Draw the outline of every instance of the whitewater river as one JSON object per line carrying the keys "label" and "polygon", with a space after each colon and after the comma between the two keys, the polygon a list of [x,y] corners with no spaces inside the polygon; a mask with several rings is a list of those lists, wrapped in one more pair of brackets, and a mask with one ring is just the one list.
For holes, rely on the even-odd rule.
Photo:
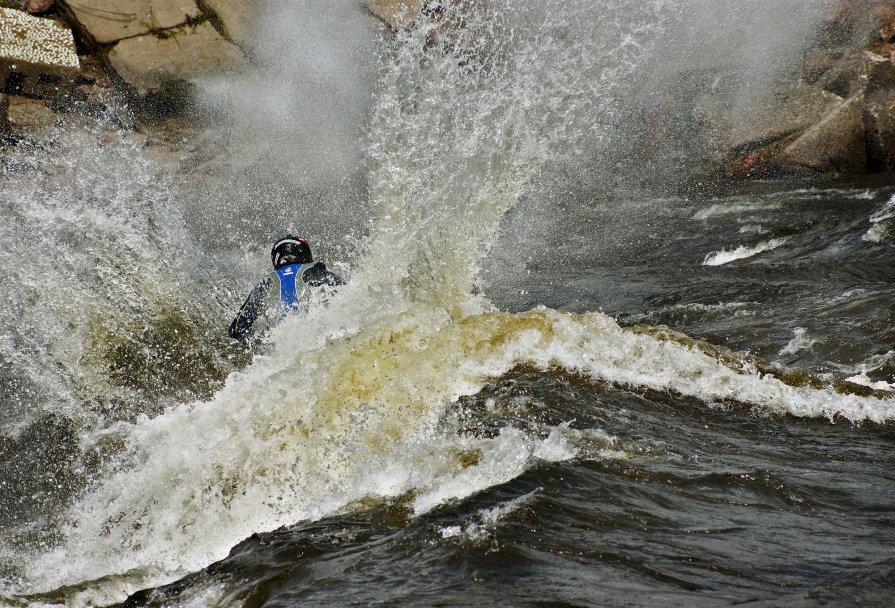
{"label": "whitewater river", "polygon": [[[723,3],[635,2],[456,2],[394,38],[380,41],[354,3],[299,3],[268,16],[253,78],[202,83],[203,103],[215,109],[205,143],[161,154],[132,131],[126,110],[75,120],[5,156],[0,174],[0,604],[14,606],[730,606],[890,606],[895,586],[895,181],[887,176],[735,184],[719,182],[695,166],[711,140],[704,124],[668,117],[679,135],[641,128],[658,92],[675,97],[684,59],[752,43],[782,59],[728,57],[723,71],[705,77],[726,103],[767,84],[800,49],[821,4],[757,3],[764,18]],[[228,340],[225,329],[247,293],[267,269],[269,245],[287,229],[299,230],[347,286],[315,294],[251,353]]]}

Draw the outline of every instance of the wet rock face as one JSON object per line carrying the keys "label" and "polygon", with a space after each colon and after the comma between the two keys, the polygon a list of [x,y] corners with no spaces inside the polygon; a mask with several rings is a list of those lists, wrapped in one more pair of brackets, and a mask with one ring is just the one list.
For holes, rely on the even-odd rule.
{"label": "wet rock face", "polygon": [[[744,140],[729,148],[725,172],[729,177],[762,178],[783,175],[806,175],[832,172],[850,174],[895,170],[895,1],[875,2],[871,0],[844,0],[828,8],[818,39],[818,46],[806,54],[801,75],[805,98],[827,96],[828,103],[813,106],[797,99],[777,101],[774,112],[801,113],[803,125],[784,120],[763,127],[761,121],[751,122],[750,142]],[[855,39],[864,41],[856,46]]]}
{"label": "wet rock face", "polygon": [[157,30],[167,29],[186,23],[188,19],[199,17],[201,11],[193,0],[117,0],[113,3],[106,0],[79,0],[75,2],[65,2],[68,9],[77,21],[96,43],[105,44]]}
{"label": "wet rock face", "polygon": [[251,45],[253,37],[259,22],[268,4],[268,0],[255,0],[251,2],[244,0],[205,0],[203,6],[214,13],[215,18],[224,30],[223,34],[232,42],[243,48],[247,48]]}
{"label": "wet rock face", "polygon": [[248,44],[254,30],[255,20],[263,10],[265,3],[230,0],[210,0],[200,3],[195,0],[81,0],[77,2],[60,0],[65,8],[65,15],[74,22],[83,39],[85,48],[99,48],[107,59],[107,64],[124,83],[129,94],[141,102],[149,95],[155,96],[174,81],[182,81],[176,87],[183,88],[189,82],[235,68],[245,68],[247,64],[241,50],[232,41]]}
{"label": "wet rock face", "polygon": [[141,94],[158,89],[165,81],[173,78],[188,80],[246,65],[238,47],[224,39],[210,23],[206,22],[193,27],[188,26],[183,28],[169,31],[164,35],[150,34],[122,40],[111,49],[108,56],[111,65],[121,77]]}
{"label": "wet rock face", "polygon": [[833,172],[840,173],[859,174],[867,172],[867,158],[865,141],[864,110],[863,100],[859,97],[853,97],[824,115],[821,120],[806,130],[780,152],[775,161],[786,172],[792,174],[816,174]]}
{"label": "wet rock face", "polygon": [[372,15],[393,29],[400,29],[408,26],[419,17],[423,4],[423,0],[366,0],[366,6]]}
{"label": "wet rock face", "polygon": [[10,97],[7,113],[9,126],[12,132],[41,132],[54,126],[56,122],[56,115],[48,106],[46,102],[20,97]]}

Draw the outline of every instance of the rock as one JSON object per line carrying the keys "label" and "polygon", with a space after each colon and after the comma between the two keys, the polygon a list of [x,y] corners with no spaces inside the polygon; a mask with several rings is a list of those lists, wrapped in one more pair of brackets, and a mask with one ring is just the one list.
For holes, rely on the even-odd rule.
{"label": "rock", "polygon": [[54,126],[56,121],[56,115],[43,101],[14,96],[10,96],[7,115],[10,128],[14,131],[20,131],[37,132],[48,129]]}
{"label": "rock", "polygon": [[831,172],[854,174],[866,173],[868,168],[867,152],[865,139],[864,106],[862,97],[853,97],[825,115],[822,120],[808,129],[783,149],[773,162],[785,173],[798,174],[809,174]]}
{"label": "rock", "polygon": [[5,89],[36,96],[55,96],[70,83],[78,73],[80,66],[72,32],[49,19],[34,17],[22,11],[0,7],[0,85],[5,84]]}
{"label": "rock", "polygon": [[882,90],[895,90],[895,65],[886,58],[872,53],[867,53],[868,61],[866,73],[864,80],[864,89],[865,95],[870,95]]}
{"label": "rock", "polygon": [[112,3],[108,0],[79,0],[75,2],[68,0],[63,4],[87,33],[96,43],[105,44],[144,34],[151,31],[167,29],[186,23],[188,19],[196,19],[201,17],[201,11],[194,0],[116,0]]}
{"label": "rock", "polygon": [[77,70],[80,64],[77,55],[71,30],[62,27],[53,20],[35,17],[14,9],[0,8],[0,62],[21,62],[39,66],[54,67]]}
{"label": "rock", "polygon": [[9,132],[10,128],[8,120],[8,111],[9,103],[8,96],[0,92],[0,137],[1,137]]}
{"label": "rock", "polygon": [[866,43],[866,37],[873,25],[871,0],[840,0],[827,4],[822,15],[818,38],[822,47],[831,48],[856,45],[861,46]]}
{"label": "rock", "polygon": [[895,41],[895,4],[889,2],[885,2],[876,8],[874,16],[878,30],[880,40],[884,42],[890,42]]}
{"label": "rock", "polygon": [[777,91],[767,103],[742,111],[731,118],[725,139],[724,146],[735,155],[747,154],[781,140],[816,123],[827,113],[842,102],[841,98],[815,87],[802,86]]}
{"label": "rock", "polygon": [[836,60],[830,68],[816,82],[825,90],[843,98],[848,98],[856,94],[865,87],[867,75],[871,68],[873,63],[868,54],[860,50],[848,50],[843,53],[840,59]]}
{"label": "rock", "polygon": [[809,84],[813,84],[832,68],[836,60],[841,57],[841,53],[818,47],[811,50],[806,56],[803,62],[802,69],[802,76],[804,81]]}
{"label": "rock", "polygon": [[782,176],[784,172],[774,161],[777,155],[806,131],[806,127],[785,135],[780,139],[768,143],[728,162],[725,166],[723,171],[726,176],[742,179],[763,179]]}
{"label": "rock", "polygon": [[895,97],[891,90],[866,97],[864,115],[868,170],[872,172],[895,171]]}
{"label": "rock", "polygon": [[212,11],[224,29],[231,41],[244,48],[251,45],[259,20],[269,3],[268,0],[248,2],[244,0],[205,0],[203,4],[208,10]]}
{"label": "rock", "polygon": [[193,27],[187,26],[166,31],[163,35],[150,34],[122,40],[110,51],[108,57],[112,66],[125,82],[133,86],[140,95],[159,88],[167,79],[193,80],[234,69],[246,68],[246,63],[238,47],[224,39],[209,22],[205,22]]}
{"label": "rock", "polygon": [[403,29],[413,23],[420,15],[422,8],[423,0],[366,0],[366,6],[370,13],[393,29]]}
{"label": "rock", "polygon": [[24,7],[26,11],[32,14],[40,14],[49,11],[54,5],[54,0],[28,0]]}

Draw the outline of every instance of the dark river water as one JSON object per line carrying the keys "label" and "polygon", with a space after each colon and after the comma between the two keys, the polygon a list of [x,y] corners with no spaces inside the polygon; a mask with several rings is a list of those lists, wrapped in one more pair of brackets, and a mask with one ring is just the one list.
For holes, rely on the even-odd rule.
{"label": "dark river water", "polygon": [[[191,605],[210,593],[227,605],[491,605],[648,606],[652,605],[889,606],[895,591],[895,432],[892,421],[853,423],[837,416],[803,415],[730,400],[709,400],[683,396],[684,389],[652,390],[603,382],[561,369],[534,369],[522,364],[449,406],[444,414],[459,434],[490,439],[512,431],[544,439],[560,430],[575,450],[566,460],[532,459],[518,476],[414,517],[411,494],[359,506],[348,513],[253,536],[235,547],[226,558],[171,585],[133,596],[126,605]],[[582,255],[577,245],[545,234],[542,243],[553,252],[549,264],[531,263],[520,281],[494,288],[493,298],[508,308],[524,310],[539,303],[570,310],[603,309],[624,324],[666,325],[699,339],[757,355],[778,364],[838,377],[864,374],[867,382],[892,381],[895,286],[895,250],[890,239],[865,239],[895,190],[883,176],[870,182],[793,189],[767,183],[762,192],[713,199],[647,201],[659,226],[654,237],[624,258]],[[707,256],[773,240],[787,239],[774,249],[716,266],[703,264]],[[614,221],[603,213],[581,210],[569,214],[574,223]]]}
{"label": "dark river water", "polygon": [[[295,3],[269,11],[255,56],[257,74],[198,85],[207,127],[168,147],[147,141],[126,109],[111,104],[108,117],[69,117],[51,133],[7,148],[0,162],[0,604],[14,606],[582,606],[891,606],[895,588],[895,176],[727,182],[708,169],[713,132],[688,103],[732,109],[791,76],[823,3],[656,1],[482,2],[451,2],[404,32],[381,40],[354,3]],[[315,254],[348,281],[342,288],[316,292],[249,351],[225,335],[233,313],[268,268],[270,244],[288,229],[307,235]],[[656,107],[679,109],[661,133],[642,124]]]}

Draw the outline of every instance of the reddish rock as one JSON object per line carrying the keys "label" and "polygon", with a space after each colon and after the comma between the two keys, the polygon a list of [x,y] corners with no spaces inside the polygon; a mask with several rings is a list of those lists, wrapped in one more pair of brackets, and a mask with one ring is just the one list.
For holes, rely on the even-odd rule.
{"label": "reddish rock", "polygon": [[27,0],[24,8],[28,12],[34,14],[40,14],[48,11],[53,8],[55,3],[54,0]]}
{"label": "reddish rock", "polygon": [[875,12],[875,17],[879,32],[879,36],[883,42],[891,42],[895,41],[895,5],[889,3],[879,7]]}
{"label": "reddish rock", "polygon": [[771,143],[764,145],[749,153],[729,161],[724,167],[723,171],[726,176],[741,179],[764,179],[781,175],[782,171],[775,161],[775,157],[787,146],[794,141],[806,131],[808,126],[790,133]]}

